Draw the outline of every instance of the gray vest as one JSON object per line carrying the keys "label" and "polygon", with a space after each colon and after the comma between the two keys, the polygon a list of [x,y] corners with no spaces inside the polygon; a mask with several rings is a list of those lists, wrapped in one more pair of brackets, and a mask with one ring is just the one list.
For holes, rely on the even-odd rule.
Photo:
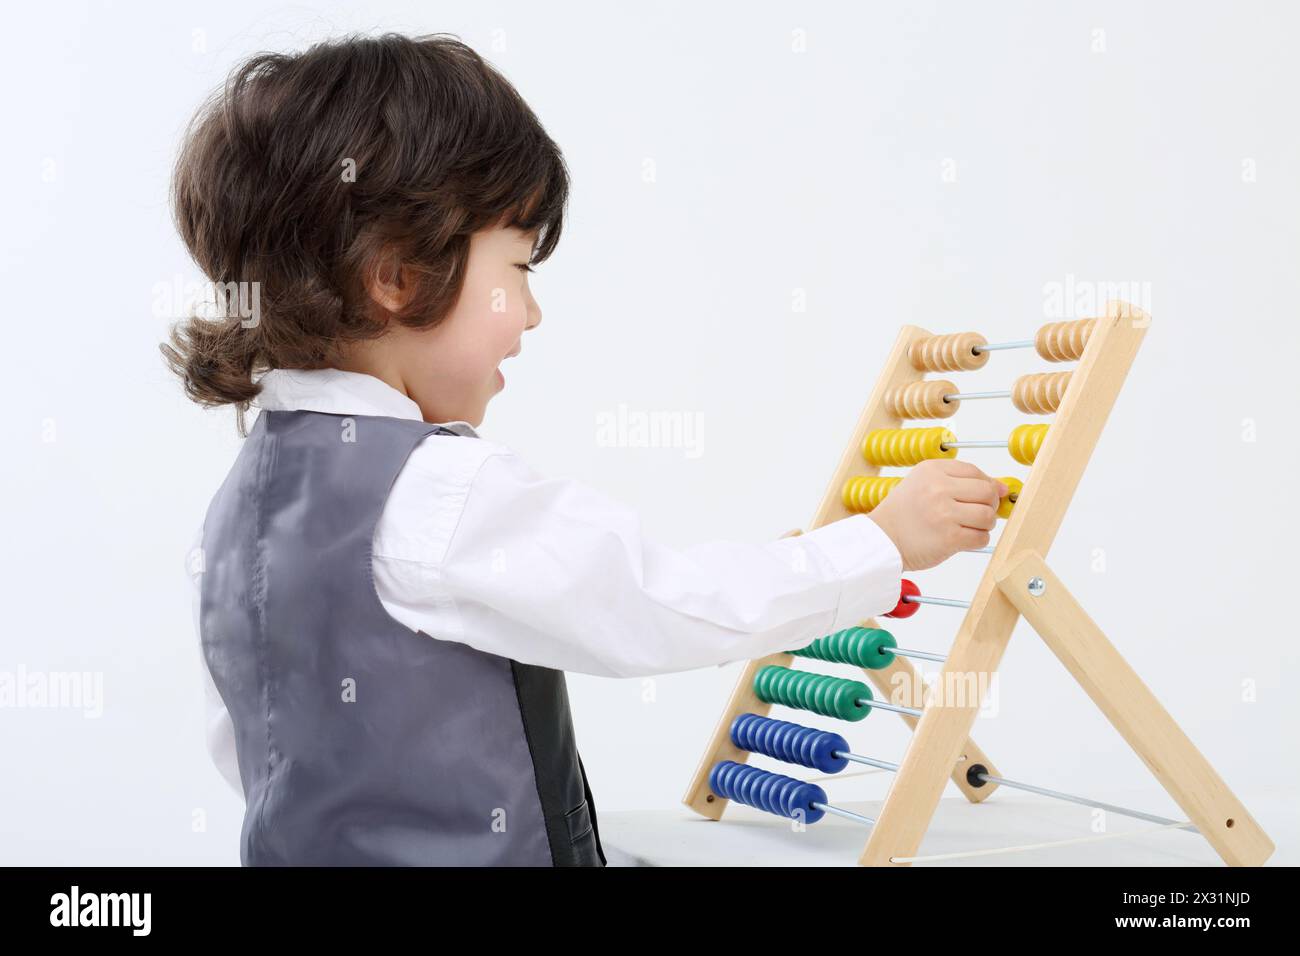
{"label": "gray vest", "polygon": [[242,865],[604,865],[594,805],[575,742],[563,672],[517,662],[411,630],[388,615],[375,590],[371,541],[391,487],[411,452],[426,436],[453,434],[437,425],[391,417],[263,410],[208,509],[204,526],[200,632],[204,657],[233,723],[246,806],[241,839]]}

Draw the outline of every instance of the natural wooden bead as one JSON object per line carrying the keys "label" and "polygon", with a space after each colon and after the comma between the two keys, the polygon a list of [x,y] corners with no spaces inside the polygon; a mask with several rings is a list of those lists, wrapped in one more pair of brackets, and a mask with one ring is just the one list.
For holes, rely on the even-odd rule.
{"label": "natural wooden bead", "polygon": [[960,404],[960,400],[944,401],[944,395],[959,392],[955,384],[946,380],[924,380],[889,389],[884,400],[887,411],[893,416],[902,419],[946,418],[954,415]]}
{"label": "natural wooden bead", "polygon": [[1019,411],[1029,414],[1050,414],[1058,409],[1068,387],[1072,372],[1063,372],[1026,374],[1015,379],[1012,391],[1012,402]]}
{"label": "natural wooden bead", "polygon": [[922,371],[945,372],[979,369],[988,362],[989,352],[975,352],[973,347],[987,344],[987,340],[980,334],[973,332],[928,337],[912,342],[907,356],[913,368]]}
{"label": "natural wooden bead", "polygon": [[1045,324],[1038,331],[1035,338],[1035,348],[1040,357],[1046,360],[1057,362],[1078,360],[1082,356],[1088,340],[1096,324],[1096,319],[1079,320]]}

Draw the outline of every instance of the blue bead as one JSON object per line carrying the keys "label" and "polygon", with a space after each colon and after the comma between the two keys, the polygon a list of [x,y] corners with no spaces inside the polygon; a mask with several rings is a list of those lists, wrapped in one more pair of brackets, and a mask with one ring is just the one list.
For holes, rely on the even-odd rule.
{"label": "blue bead", "polygon": [[709,778],[710,789],[719,796],[784,817],[795,818],[802,816],[804,823],[815,823],[824,816],[824,811],[813,806],[814,803],[826,804],[827,797],[823,789],[816,785],[732,761],[720,761],[712,768]]}
{"label": "blue bead", "polygon": [[844,756],[836,756],[836,752],[845,753],[849,751],[849,744],[841,735],[750,713],[737,715],[731,727],[731,741],[737,748],[829,773],[838,773],[846,767],[848,762]]}

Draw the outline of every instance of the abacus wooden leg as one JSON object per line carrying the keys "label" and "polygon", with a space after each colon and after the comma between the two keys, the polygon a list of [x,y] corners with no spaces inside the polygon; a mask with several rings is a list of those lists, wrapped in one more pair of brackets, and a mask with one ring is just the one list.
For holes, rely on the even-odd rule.
{"label": "abacus wooden leg", "polygon": [[968,746],[969,736],[990,676],[995,673],[1018,617],[1015,607],[994,588],[982,586],[973,601],[968,620],[974,624],[962,628],[952,646],[937,684],[931,689],[921,718],[859,861],[861,865],[884,866],[909,864],[894,863],[894,858],[915,856],[941,797],[946,780]]}
{"label": "abacus wooden leg", "polygon": [[1274,853],[1274,844],[1153,694],[1035,551],[1024,551],[1008,562],[997,576],[998,586],[1034,629],[1228,865],[1261,865]]}

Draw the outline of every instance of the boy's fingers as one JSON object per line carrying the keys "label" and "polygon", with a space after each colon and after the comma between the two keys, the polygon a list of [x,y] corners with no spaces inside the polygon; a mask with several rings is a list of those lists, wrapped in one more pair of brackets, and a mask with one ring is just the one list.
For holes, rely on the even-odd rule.
{"label": "boy's fingers", "polygon": [[996,526],[997,518],[996,509],[992,508],[986,503],[958,503],[954,506],[957,519],[964,528],[987,532]]}
{"label": "boy's fingers", "polygon": [[982,548],[987,547],[990,542],[990,535],[987,531],[964,528],[959,535],[958,542],[963,550],[976,550]]}
{"label": "boy's fingers", "polygon": [[952,459],[952,460],[939,459],[943,464],[944,473],[950,476],[958,478],[977,478],[986,477],[982,471],[970,462]]}
{"label": "boy's fingers", "polygon": [[962,502],[985,503],[997,507],[1001,497],[1006,493],[1007,489],[1002,483],[992,479],[984,478],[959,478],[954,480],[953,487],[953,496],[955,500]]}
{"label": "boy's fingers", "polygon": [[989,476],[977,467],[968,462],[955,460],[942,460],[945,466],[945,473],[953,478],[964,479],[982,479],[993,483],[998,492],[999,496],[1005,496],[1008,490],[1004,484],[996,479]]}

